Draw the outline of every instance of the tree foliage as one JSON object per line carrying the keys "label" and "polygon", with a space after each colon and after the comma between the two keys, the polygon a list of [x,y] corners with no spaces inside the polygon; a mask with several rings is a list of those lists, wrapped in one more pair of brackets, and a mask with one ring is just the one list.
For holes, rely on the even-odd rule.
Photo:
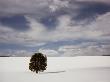
{"label": "tree foliage", "polygon": [[34,53],[36,54],[32,55],[31,60],[30,58],[29,69],[32,71],[37,73],[40,72],[44,72],[42,71],[46,70],[47,66],[47,57],[45,56],[41,53]]}

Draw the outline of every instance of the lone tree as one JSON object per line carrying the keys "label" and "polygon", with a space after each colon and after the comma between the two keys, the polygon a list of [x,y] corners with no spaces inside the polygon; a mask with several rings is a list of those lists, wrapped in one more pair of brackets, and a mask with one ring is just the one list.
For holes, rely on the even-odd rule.
{"label": "lone tree", "polygon": [[47,64],[47,57],[41,53],[36,53],[33,55],[32,56],[30,60],[29,67],[30,70],[37,73],[42,72],[45,70],[46,70],[47,66],[46,68]]}

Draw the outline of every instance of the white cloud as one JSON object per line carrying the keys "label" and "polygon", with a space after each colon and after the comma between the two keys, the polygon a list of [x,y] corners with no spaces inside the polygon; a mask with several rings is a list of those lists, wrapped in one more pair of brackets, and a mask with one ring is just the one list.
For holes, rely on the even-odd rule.
{"label": "white cloud", "polygon": [[52,12],[57,10],[63,7],[67,7],[68,5],[68,1],[67,0],[61,1],[63,0],[0,0],[0,12],[1,12],[0,16],[7,16],[19,14],[23,14],[24,16],[24,14],[28,15],[26,14],[31,15],[37,15],[39,17],[46,16],[44,15],[49,13],[47,12]]}
{"label": "white cloud", "polygon": [[44,8],[47,7],[48,7],[48,5],[51,0],[30,0],[32,1],[28,0],[1,0],[0,3],[0,11],[9,14],[7,13],[12,14],[21,14],[25,13],[23,14],[27,13],[31,13],[30,14],[34,13],[38,13],[35,11],[39,11],[39,10]]}
{"label": "white cloud", "polygon": [[[32,29],[31,27],[31,30],[23,32],[17,31],[11,28],[0,25],[0,43],[4,43],[17,44],[25,46],[33,47],[36,46],[44,45],[46,43],[41,41],[40,43],[39,38],[37,39],[34,38],[37,37],[35,38],[39,37],[38,33],[39,34],[36,30],[37,29]],[[40,27],[39,29],[41,29]]]}
{"label": "white cloud", "polygon": [[[109,29],[110,23],[110,12],[109,12],[103,15],[99,15],[99,16],[96,20],[95,22],[94,22],[90,25],[89,26],[90,29],[96,32],[96,33],[93,34],[97,34],[100,36],[96,38],[102,40],[103,39],[104,40],[108,39],[110,36],[110,27]],[[110,40],[110,39],[109,39],[109,40]]]}
{"label": "white cloud", "polygon": [[50,57],[53,57],[56,56],[54,57],[59,56],[61,55],[55,50],[49,49],[39,49],[39,53],[40,52]]}
{"label": "white cloud", "polygon": [[84,43],[77,45],[68,45],[60,46],[58,50],[46,49],[39,49],[39,53],[40,52],[47,55],[48,56],[52,57],[55,56],[60,56],[60,57],[64,56],[68,57],[81,56],[99,56],[106,55],[110,55],[110,45],[102,45],[104,44],[100,45],[97,45],[97,42],[84,42]]}
{"label": "white cloud", "polygon": [[[1,15],[0,16],[9,16],[18,14],[22,14],[25,15],[26,20],[30,23],[28,24],[30,28],[26,31],[17,31],[11,28],[4,26],[0,24],[0,43],[8,43],[21,45],[31,47],[37,46],[44,45],[49,42],[72,40],[76,40],[81,38],[91,40],[95,40],[97,44],[97,41],[103,42],[104,41],[110,40],[110,12],[107,13],[103,15],[99,15],[94,22],[90,22],[92,23],[84,26],[82,24],[76,25],[76,21],[73,20],[71,16],[75,15],[77,12],[75,12],[79,7],[80,9],[80,5],[76,4],[73,5],[75,6],[72,6],[74,2],[71,4],[68,2],[72,0],[0,0],[0,11]],[[81,46],[78,45],[78,46],[71,45],[73,46],[64,46],[60,48],[59,47],[59,51],[53,50],[40,50],[48,54],[50,55],[48,56],[58,56],[60,51],[65,53],[63,55],[67,56],[68,55],[72,56],[77,55],[86,55],[84,54],[93,55],[101,55],[102,51],[103,51],[104,54],[109,54],[109,48],[105,47],[108,45],[102,45],[104,46],[100,48],[100,47],[93,43],[85,43],[87,44],[83,44],[83,46],[85,45],[89,45],[85,48]],[[61,8],[65,8],[66,7],[71,7],[68,15],[63,15],[58,17],[57,19],[58,23],[59,23],[55,29],[50,31],[51,30],[46,29],[46,28],[43,24],[39,23],[37,19],[43,17],[47,16],[49,14],[58,10]],[[104,2],[109,3],[110,1],[108,0],[75,0],[78,1],[91,1]],[[81,22],[81,23],[85,22],[85,20]],[[73,14],[70,16],[71,12]],[[74,48],[74,50],[72,49],[70,48]],[[74,11],[74,13],[72,12]],[[53,14],[55,13],[52,13]],[[70,49],[67,49],[68,48]]]}
{"label": "white cloud", "polygon": [[69,3],[70,2],[66,0],[60,1],[62,0],[53,0],[49,7],[51,10],[53,12],[59,9],[60,8],[64,7],[68,7]]}
{"label": "white cloud", "polygon": [[[77,46],[73,45],[69,46],[70,45],[65,46],[62,46],[58,49],[60,50],[58,51],[63,53],[62,56],[97,56],[106,55],[110,54],[110,53],[105,47],[108,45],[102,45],[100,48],[100,46],[93,43],[89,43],[89,46],[88,43],[82,43],[84,44],[76,45]],[[109,47],[110,49],[110,44]]]}
{"label": "white cloud", "polygon": [[5,50],[0,52],[0,56],[11,56],[12,57],[16,56],[20,57],[27,56],[25,57],[31,56],[35,53],[34,52],[26,50],[17,50],[7,49]]}
{"label": "white cloud", "polygon": [[[103,30],[105,27],[106,25],[106,29],[105,29],[106,31],[108,27],[108,30],[109,28],[108,26],[110,25],[109,20],[110,20],[110,16],[107,15],[110,14],[110,13],[107,13],[103,18],[103,15],[98,17],[95,22],[94,22],[91,24],[83,26],[81,25],[73,26],[70,24],[76,21],[72,21],[70,16],[66,15],[62,16],[58,19],[59,23],[59,24],[56,29],[56,30],[53,31],[55,32],[51,32],[54,34],[53,38],[54,36],[56,40],[67,40],[72,39],[70,40],[74,39],[73,40],[80,38],[89,39],[96,39],[100,38],[106,33],[108,32],[105,32],[103,32]],[[108,31],[109,34],[110,31]],[[98,19],[101,18],[103,19]],[[106,19],[107,17],[107,21]],[[104,20],[105,18],[105,22]]]}
{"label": "white cloud", "polygon": [[[110,23],[110,13],[107,13],[103,15],[99,15],[96,21],[95,21],[88,25],[82,26],[83,25],[73,26],[70,24],[75,21],[71,21],[71,16],[65,15],[61,16],[57,19],[59,22],[58,27],[57,25],[56,29],[50,31],[46,29],[46,27],[40,23],[34,18],[29,16],[25,16],[26,18],[29,22],[30,29],[26,31],[17,31],[11,28],[0,25],[0,42],[3,43],[13,43],[22,45],[27,46],[35,46],[44,45],[49,42],[61,41],[70,40],[76,40],[82,38],[86,40],[86,39],[95,40],[97,44],[97,41],[104,42],[102,41],[110,40],[110,27],[109,29]],[[81,55],[86,55],[84,54],[93,55],[102,55],[102,50],[106,55],[105,51],[108,55],[108,51],[107,50],[106,52],[106,48],[100,48],[99,46],[95,45],[89,45],[85,48],[81,48],[81,46],[75,46],[74,50],[69,49],[69,51],[66,51],[68,50],[64,48],[61,50],[65,50],[63,56],[64,54],[64,56],[69,55],[71,55],[72,56],[80,54]],[[59,53],[58,51],[50,50],[44,50],[48,55],[48,53],[53,56],[53,55],[55,56]],[[106,47],[106,45],[103,46]],[[69,48],[71,48],[70,45]],[[74,47],[73,45],[72,47]]]}
{"label": "white cloud", "polygon": [[46,27],[40,23],[35,19],[31,17],[27,16],[26,17],[26,18],[29,22],[30,29],[26,31],[22,32],[21,30],[21,32],[14,30],[11,28],[5,27],[1,25],[0,26],[0,42],[3,42],[16,43],[30,45],[38,45],[36,44],[40,45],[40,44],[42,45],[46,43],[47,42],[61,41],[68,40],[75,40],[81,38],[85,39],[100,40],[110,40],[109,38],[110,36],[110,27],[109,29],[110,23],[110,13],[108,13],[104,15],[100,15],[96,20],[96,21],[91,24],[87,25],[83,27],[82,25],[76,26],[72,26],[71,23],[75,21],[71,21],[71,17],[67,15],[62,16],[59,18],[58,19],[59,23],[55,30],[50,31],[46,29]]}
{"label": "white cloud", "polygon": [[11,57],[12,56],[19,56],[17,57],[27,56],[25,57],[31,56],[35,53],[27,50],[11,50],[11,53],[9,53]]}

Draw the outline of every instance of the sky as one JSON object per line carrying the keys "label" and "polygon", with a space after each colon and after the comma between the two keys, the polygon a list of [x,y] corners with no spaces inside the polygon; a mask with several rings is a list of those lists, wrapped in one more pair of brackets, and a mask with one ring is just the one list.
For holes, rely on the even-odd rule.
{"label": "sky", "polygon": [[32,56],[35,52],[40,52],[50,57],[63,57],[69,56],[67,57],[82,56],[95,56],[110,55],[110,0],[0,0],[0,56],[16,56],[20,57],[25,56]]}

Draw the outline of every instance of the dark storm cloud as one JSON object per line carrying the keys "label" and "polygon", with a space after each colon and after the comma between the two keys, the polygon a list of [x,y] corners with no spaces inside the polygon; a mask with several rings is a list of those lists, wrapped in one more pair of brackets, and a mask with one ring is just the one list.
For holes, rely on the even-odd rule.
{"label": "dark storm cloud", "polygon": [[22,30],[21,31],[29,29],[28,22],[25,18],[24,16],[17,15],[15,16],[5,17],[1,17],[0,19],[0,23],[5,26],[18,30]]}

